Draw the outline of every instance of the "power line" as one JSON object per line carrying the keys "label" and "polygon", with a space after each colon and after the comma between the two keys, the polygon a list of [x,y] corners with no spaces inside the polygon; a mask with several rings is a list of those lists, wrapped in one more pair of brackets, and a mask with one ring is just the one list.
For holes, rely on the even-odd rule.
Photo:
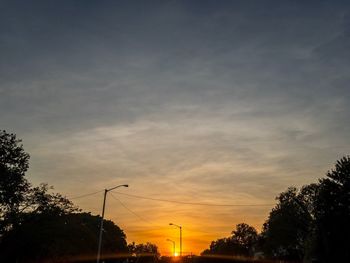
{"label": "power line", "polygon": [[[117,200],[124,208],[141,220],[146,222],[146,223],[150,224],[151,227],[153,227],[153,229],[159,229],[164,228],[164,229],[168,228],[162,225],[160,226],[155,225],[151,222],[140,216],[126,206],[121,200],[116,197],[111,193],[110,194],[113,199]],[[213,234],[213,232],[206,231],[195,229],[190,227],[186,227],[186,228],[192,230],[190,231],[205,233],[209,234]],[[133,230],[135,231],[130,231],[133,232],[149,232],[154,230]]]}
{"label": "power line", "polygon": [[[156,201],[173,203],[189,205],[207,206],[228,207],[239,207],[250,206],[254,207],[265,206],[272,206],[276,204],[223,204],[203,203],[189,202],[172,200],[156,198],[149,197],[124,193],[115,191],[113,191],[113,193],[120,194],[128,197],[142,199]],[[69,199],[78,199],[90,196],[103,192],[105,190],[100,190],[98,191],[89,193],[81,195],[68,198]],[[121,201],[114,196],[114,198],[120,202]]]}
{"label": "power line", "polygon": [[250,206],[254,207],[265,206],[271,206],[276,204],[220,204],[202,203],[188,202],[172,200],[163,199],[147,197],[143,196],[129,194],[118,192],[114,192],[114,193],[123,195],[128,197],[142,199],[156,201],[166,202],[173,203],[190,205],[209,206],[228,207],[239,207]]}
{"label": "power line", "polygon": [[94,192],[90,193],[77,196],[67,198],[70,199],[77,199],[86,197],[97,194],[98,193],[100,193],[104,191],[105,190],[101,190]]}
{"label": "power line", "polygon": [[124,208],[134,215],[142,221],[143,221],[153,226],[155,225],[151,224],[153,223],[140,216],[130,209],[124,204],[116,197],[111,193],[109,194],[111,195],[113,199],[117,200]]}

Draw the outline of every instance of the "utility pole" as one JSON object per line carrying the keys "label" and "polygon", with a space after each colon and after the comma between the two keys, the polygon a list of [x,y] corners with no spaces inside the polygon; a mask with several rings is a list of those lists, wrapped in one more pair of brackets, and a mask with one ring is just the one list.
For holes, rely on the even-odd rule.
{"label": "utility pole", "polygon": [[99,238],[98,249],[97,254],[97,258],[96,262],[99,263],[100,263],[101,251],[102,240],[103,234],[103,222],[104,218],[105,208],[107,193],[110,191],[115,189],[119,187],[128,187],[128,185],[126,184],[124,185],[119,185],[115,187],[109,189],[105,189],[104,192],[104,196],[102,212],[100,227]]}

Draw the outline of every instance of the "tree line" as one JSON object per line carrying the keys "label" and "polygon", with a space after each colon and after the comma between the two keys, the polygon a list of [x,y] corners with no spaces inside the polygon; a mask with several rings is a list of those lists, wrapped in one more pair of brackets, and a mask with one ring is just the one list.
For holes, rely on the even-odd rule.
{"label": "tree line", "polygon": [[248,258],[261,257],[289,262],[350,262],[350,156],[345,156],[336,162],[334,169],[327,172],[325,178],[320,178],[318,182],[303,186],[299,189],[295,187],[290,187],[276,197],[277,203],[270,213],[259,235],[253,227],[243,223],[238,225],[230,237],[219,239],[212,242],[209,249],[203,251],[202,255],[221,255],[242,256]]}
{"label": "tree line", "polygon": [[[53,262],[95,262],[98,242],[98,234],[101,217],[83,212],[65,197],[58,193],[52,193],[53,188],[45,184],[34,186],[26,179],[25,175],[29,167],[29,154],[24,151],[22,141],[12,134],[2,130],[0,134],[0,262],[21,262],[30,263]],[[110,220],[104,220],[104,236],[102,244],[102,259],[106,262],[123,262],[125,258],[148,254],[159,256],[157,247],[153,244],[148,243],[144,244],[127,244],[125,233]],[[121,259],[115,257],[120,254]]]}
{"label": "tree line", "polygon": [[[183,257],[182,262],[223,262],[228,260],[232,262],[255,261],[259,258],[291,262],[350,262],[350,156],[345,156],[336,162],[335,167],[326,173],[326,176],[313,183],[300,188],[290,187],[276,197],[277,203],[270,213],[259,234],[254,227],[244,223],[238,224],[229,237],[222,238],[212,242],[209,248],[202,252],[201,256],[193,258]],[[13,134],[0,130],[0,262],[23,262],[27,263],[56,262],[95,262],[100,217],[82,211],[65,197],[58,193],[52,193],[52,188],[45,184],[34,186],[25,178],[29,165],[29,154],[24,151],[22,141]],[[142,244],[127,244],[125,232],[109,220],[104,220],[104,236],[102,246],[102,259],[106,262],[151,262],[158,261],[160,256],[156,245],[150,243]],[[160,262],[169,262],[173,259],[163,257]]]}

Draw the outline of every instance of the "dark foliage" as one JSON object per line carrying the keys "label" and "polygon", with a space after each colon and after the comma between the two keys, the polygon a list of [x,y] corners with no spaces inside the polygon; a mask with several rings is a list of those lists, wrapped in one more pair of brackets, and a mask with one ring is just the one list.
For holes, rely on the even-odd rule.
{"label": "dark foliage", "polygon": [[29,155],[24,152],[21,140],[17,139],[15,134],[10,134],[5,131],[0,131],[0,235],[18,221],[16,220],[21,208],[21,204],[25,201],[25,197],[30,185],[24,177],[29,165]]}
{"label": "dark foliage", "polygon": [[[326,178],[320,179],[318,183],[304,186],[299,190],[294,187],[290,187],[276,198],[278,202],[271,212],[263,228],[262,233],[258,236],[244,224],[240,224],[241,231],[233,231],[233,236],[216,240],[211,243],[210,247],[201,254],[209,260],[219,260],[217,256],[234,256],[241,255],[247,257],[252,256],[254,251],[268,259],[275,259],[290,262],[350,262],[350,252],[349,248],[350,238],[350,157],[346,156],[336,162],[335,169],[326,173]],[[200,257],[203,262],[207,260]],[[251,236],[246,233],[252,232]],[[240,232],[244,233],[242,237]],[[229,260],[222,258],[220,260]]]}
{"label": "dark foliage", "polygon": [[[44,183],[33,188],[24,176],[28,168],[29,155],[24,150],[20,140],[14,135],[1,130],[0,135],[0,262],[95,262],[98,238],[98,232],[101,218],[87,213],[79,213],[80,211],[71,201],[59,194],[48,192],[53,188]],[[104,237],[102,245],[102,258],[107,262],[121,262],[117,255],[123,253],[126,258],[128,252],[125,239],[125,234],[113,222],[104,220]]]}
{"label": "dark foliage", "polygon": [[[39,214],[28,214],[21,225],[6,234],[3,238],[0,253],[1,262],[73,262],[84,259],[89,260],[96,258],[96,250],[98,242],[98,231],[100,223],[100,217],[91,215],[87,213],[78,213],[61,215],[57,216],[49,213],[43,213]],[[115,255],[128,252],[124,232],[112,222],[105,220],[104,225],[104,237],[102,245],[102,255]]]}
{"label": "dark foliage", "polygon": [[350,262],[350,210],[350,155],[338,160],[335,165],[335,169],[330,171],[326,174],[326,178],[320,180],[319,185],[319,192],[315,204],[316,238],[317,236],[316,252],[320,262]]}
{"label": "dark foliage", "polygon": [[248,225],[248,224],[243,223],[236,225],[236,230],[232,231],[232,236],[227,238],[223,238],[212,242],[209,249],[205,250],[202,254],[203,256],[208,255],[215,255],[240,256],[249,257],[253,256],[254,251],[254,247],[258,239],[258,234],[254,227]]}
{"label": "dark foliage", "polygon": [[326,174],[326,178],[320,179],[318,184],[313,184],[302,187],[300,191],[292,187],[278,196],[278,204],[271,212],[267,221],[264,225],[261,237],[264,251],[267,256],[274,258],[292,260],[301,262],[303,260],[319,262],[350,262],[350,250],[349,250],[350,238],[350,157],[346,156],[336,162],[335,169],[330,171]]}
{"label": "dark foliage", "polygon": [[32,187],[25,177],[25,173],[29,166],[29,155],[24,150],[20,140],[13,134],[6,133],[6,131],[1,131],[0,134],[0,236],[22,224],[24,219],[28,213],[33,214],[50,213],[56,215],[61,215],[79,211],[70,201],[61,195],[49,193],[52,188],[45,184],[36,187]]}
{"label": "dark foliage", "polygon": [[318,187],[317,185],[314,184],[305,186],[299,191],[295,188],[291,187],[277,197],[278,203],[272,210],[267,221],[263,226],[263,230],[261,235],[263,239],[263,250],[268,257],[288,260],[301,261],[304,257],[310,240],[313,234],[313,203],[315,199]]}
{"label": "dark foliage", "polygon": [[135,255],[135,256],[151,254],[149,255],[154,256],[158,258],[160,255],[159,250],[158,252],[158,247],[154,244],[148,242],[144,244],[143,243],[139,244],[136,244],[135,242],[131,242],[133,243],[128,244],[128,249],[129,253]]}
{"label": "dark foliage", "polygon": [[146,263],[150,262],[151,263],[155,262],[156,261],[160,258],[160,254],[156,245],[148,242],[144,244],[136,244],[133,242],[128,245],[128,250],[131,255],[130,259],[129,257],[129,262]]}

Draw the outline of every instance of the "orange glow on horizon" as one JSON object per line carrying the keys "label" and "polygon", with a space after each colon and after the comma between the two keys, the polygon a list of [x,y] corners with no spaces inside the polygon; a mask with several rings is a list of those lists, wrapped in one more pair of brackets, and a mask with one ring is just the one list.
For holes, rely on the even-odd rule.
{"label": "orange glow on horizon", "polygon": [[[210,246],[211,242],[224,237],[229,237],[237,224],[243,222],[247,222],[253,226],[254,226],[259,232],[264,219],[257,218],[254,222],[246,220],[236,220],[226,226],[221,223],[216,225],[209,222],[201,221],[195,221],[191,222],[187,219],[185,224],[182,224],[183,228],[182,251],[182,256],[191,255],[199,255]],[[157,245],[159,251],[162,256],[171,256],[178,257],[180,254],[180,249],[179,232],[177,228],[168,227],[167,223],[161,222],[156,222],[155,225],[159,227],[150,228],[149,226],[133,225],[129,222],[126,222],[124,229],[124,224],[119,224],[126,234],[128,243],[134,242],[139,243],[144,243],[149,242]],[[172,244],[165,240],[168,238],[175,241],[176,247],[175,253],[174,254]]]}
{"label": "orange glow on horizon", "polygon": [[[112,221],[122,229],[126,236],[127,243],[134,242],[138,244],[147,242],[157,245],[160,255],[174,257],[173,245],[167,239],[175,241],[175,251],[178,256],[180,255],[180,234],[178,228],[169,225],[170,222],[182,226],[182,255],[200,255],[204,250],[209,248],[211,242],[224,237],[229,237],[237,224],[244,222],[255,227],[259,233],[271,209],[271,206],[255,207],[214,207],[216,206],[209,207],[196,205],[161,202],[127,197],[114,192],[108,196],[107,201],[105,218]],[[263,203],[249,196],[237,196],[234,203],[240,204]],[[92,203],[96,200],[96,196],[92,196],[77,201],[78,205],[88,211]],[[148,193],[141,193],[145,189],[133,186],[132,190],[137,193],[139,192],[146,196],[153,197],[152,192]],[[219,199],[198,199],[198,202],[207,203],[221,203]],[[186,200],[184,196],[178,197],[166,197],[170,199]],[[94,209],[96,214],[100,213],[100,208]],[[100,196],[98,201],[102,201],[102,196]],[[188,198],[186,201],[192,201]],[[118,198],[121,202],[115,199]]]}

